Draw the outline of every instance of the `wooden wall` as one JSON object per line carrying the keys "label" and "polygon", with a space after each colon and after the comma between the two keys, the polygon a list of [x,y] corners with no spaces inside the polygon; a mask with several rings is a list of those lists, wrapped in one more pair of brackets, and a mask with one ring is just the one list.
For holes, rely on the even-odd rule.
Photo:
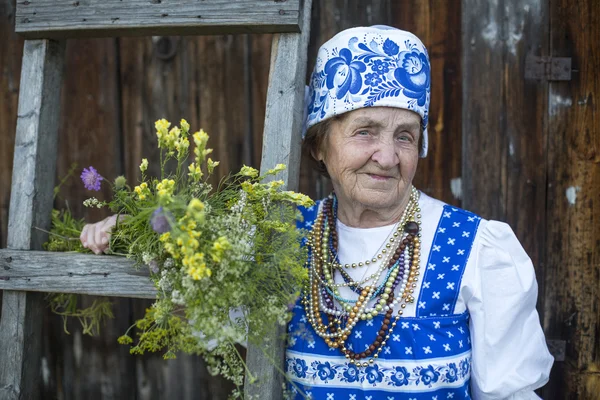
{"label": "wooden wall", "polygon": [[[511,0],[314,0],[309,72],[319,45],[340,30],[357,25],[387,24],[412,31],[424,40],[432,59],[432,83],[429,156],[420,163],[415,185],[440,200],[471,209],[485,217],[509,221],[535,263],[540,287],[539,308],[547,338],[566,345],[566,359],[555,364],[551,382],[542,392],[545,399],[577,398],[593,400],[600,391],[600,327],[599,254],[600,142],[598,102],[600,58],[599,3],[594,0],[579,1]],[[156,159],[153,120],[164,117],[176,122],[184,116],[195,129],[201,127],[209,133],[222,173],[245,164],[259,166],[270,49],[270,35],[243,35],[235,36],[130,38],[68,41],[62,107],[57,177],[62,177],[74,161],[81,167],[93,165],[108,179],[121,174],[135,182],[140,158]],[[70,326],[72,335],[63,334],[61,320],[47,312],[44,319],[43,394],[47,399],[224,399],[230,387],[226,382],[209,376],[199,358],[186,356],[166,363],[157,356],[129,357],[126,347],[117,345],[115,340],[142,312],[149,302],[115,298],[116,318],[105,325],[102,337],[83,337],[75,323]],[[0,247],[6,246],[6,229],[23,39],[14,34],[14,0],[0,0]],[[576,70],[570,82],[533,82],[524,80],[524,58],[529,51],[538,55],[571,56]],[[81,203],[88,195],[75,178],[61,192],[74,213],[93,222],[105,214],[84,209]],[[314,197],[324,196],[329,186],[305,166],[301,173],[301,189]]]}
{"label": "wooden wall", "polygon": [[[546,336],[558,354],[549,383],[540,393],[544,399],[600,399],[600,169],[600,112],[598,108],[600,57],[600,3],[594,0],[570,1],[509,0],[482,2],[475,0],[464,0],[462,11],[463,43],[463,205],[485,217],[508,221],[534,262],[539,286],[538,306]],[[528,55],[572,58],[572,77],[570,81],[525,80],[525,60]]]}

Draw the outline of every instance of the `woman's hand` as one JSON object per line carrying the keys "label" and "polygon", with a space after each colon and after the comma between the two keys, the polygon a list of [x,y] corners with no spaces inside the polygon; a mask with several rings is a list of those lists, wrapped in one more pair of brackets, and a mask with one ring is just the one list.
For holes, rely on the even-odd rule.
{"label": "woman's hand", "polygon": [[86,224],[82,230],[80,237],[83,246],[91,250],[96,254],[99,254],[108,250],[111,231],[116,224],[117,219],[117,215],[112,215],[99,222],[92,224]]}

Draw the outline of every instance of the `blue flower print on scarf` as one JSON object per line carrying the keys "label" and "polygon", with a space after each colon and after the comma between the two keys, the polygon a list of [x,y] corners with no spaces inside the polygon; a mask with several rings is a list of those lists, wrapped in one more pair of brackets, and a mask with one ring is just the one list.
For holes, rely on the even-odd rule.
{"label": "blue flower print on scarf", "polygon": [[334,370],[329,362],[324,362],[326,363],[319,363],[317,366],[317,374],[319,378],[323,381],[327,382],[329,380],[333,379],[335,376],[335,370]]}
{"label": "blue flower print on scarf", "polygon": [[294,370],[296,374],[299,378],[305,378],[308,367],[306,364],[305,360],[304,360],[297,358],[295,361],[294,366]]}
{"label": "blue flower print on scarf", "polygon": [[408,379],[410,376],[410,374],[405,367],[396,366],[393,371],[393,375],[391,376],[391,380],[395,386],[401,386],[408,385]]}
{"label": "blue flower print on scarf", "polygon": [[382,382],[384,375],[379,369],[378,364],[373,364],[375,365],[370,366],[365,369],[365,376],[369,382],[370,383],[374,385],[377,383]]}
{"label": "blue flower print on scarf", "polygon": [[421,369],[420,374],[421,381],[422,381],[424,385],[430,385],[433,383],[437,382],[440,375],[441,374],[437,371],[435,369],[432,365],[430,365],[426,368]]}
{"label": "blue flower print on scarf", "polygon": [[458,370],[455,363],[449,363],[448,366],[446,373],[446,380],[451,383],[456,381],[458,378]]}
{"label": "blue flower print on scarf", "polygon": [[357,367],[353,364],[348,364],[344,371],[342,375],[342,380],[345,381],[350,382],[354,382],[358,380],[359,376],[359,371]]}
{"label": "blue flower print on scarf", "polygon": [[460,368],[462,376],[466,376],[469,374],[470,366],[468,361],[466,360],[464,360],[460,362]]}
{"label": "blue flower print on scarf", "polygon": [[371,67],[372,71],[377,74],[381,75],[386,74],[389,72],[389,63],[385,62],[381,60],[373,60]]}
{"label": "blue flower print on scarf", "polygon": [[366,71],[366,65],[361,61],[353,60],[352,53],[349,49],[345,48],[339,51],[339,56],[331,59],[326,63],[324,70],[326,77],[326,84],[328,89],[332,90],[335,86],[337,90],[336,95],[337,99],[343,99],[349,91],[352,94],[357,94],[360,90],[362,86],[362,80],[361,73]]}
{"label": "blue flower print on scarf", "polygon": [[370,86],[377,86],[382,82],[382,78],[376,73],[370,73],[365,75],[365,83]]}
{"label": "blue flower print on scarf", "polygon": [[398,66],[394,71],[394,77],[404,88],[403,92],[407,97],[416,99],[419,106],[425,105],[427,99],[427,95],[430,85],[429,79],[430,73],[430,67],[425,54],[420,52],[416,48],[411,51],[400,52],[399,57]]}
{"label": "blue flower print on scarf", "polygon": [[399,46],[393,41],[389,39],[386,39],[383,45],[383,51],[389,56],[395,56],[399,51]]}

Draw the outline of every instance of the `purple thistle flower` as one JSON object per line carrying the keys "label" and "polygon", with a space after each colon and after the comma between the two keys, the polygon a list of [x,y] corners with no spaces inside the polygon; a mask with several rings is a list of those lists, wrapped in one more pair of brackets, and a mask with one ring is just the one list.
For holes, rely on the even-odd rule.
{"label": "purple thistle flower", "polygon": [[99,191],[101,187],[101,181],[104,179],[92,165],[88,168],[84,168],[81,177],[82,180],[86,189],[94,191]]}
{"label": "purple thistle flower", "polygon": [[153,230],[158,233],[162,234],[171,231],[171,226],[169,220],[172,216],[170,212],[164,211],[162,207],[158,207],[153,213],[150,221]]}

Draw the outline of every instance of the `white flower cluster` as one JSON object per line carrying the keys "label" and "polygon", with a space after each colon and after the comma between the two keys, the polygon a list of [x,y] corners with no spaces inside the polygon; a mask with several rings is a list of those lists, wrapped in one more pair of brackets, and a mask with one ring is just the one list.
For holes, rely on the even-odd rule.
{"label": "white flower cluster", "polygon": [[86,207],[90,208],[97,207],[95,208],[100,208],[104,207],[108,203],[99,201],[97,198],[93,197],[83,201],[83,205]]}

